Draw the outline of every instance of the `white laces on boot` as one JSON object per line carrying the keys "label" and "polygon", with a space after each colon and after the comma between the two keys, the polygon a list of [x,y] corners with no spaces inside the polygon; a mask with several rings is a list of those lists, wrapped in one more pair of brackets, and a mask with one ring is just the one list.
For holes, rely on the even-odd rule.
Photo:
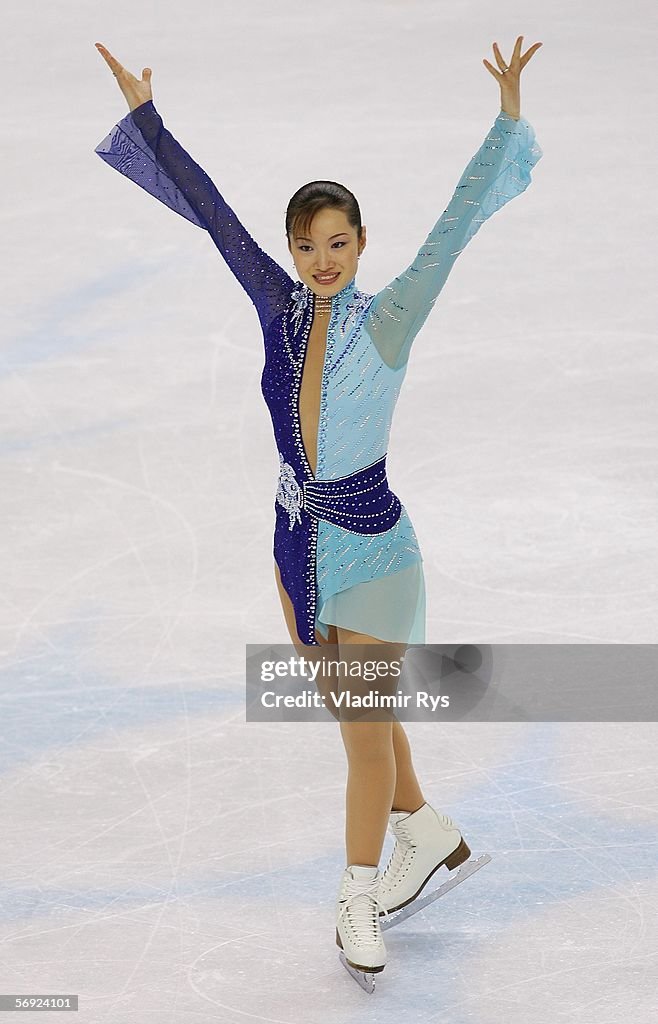
{"label": "white laces on boot", "polygon": [[[418,845],[411,835],[404,818],[392,823],[392,829],[397,839],[389,861],[382,874],[382,882],[385,886],[391,879],[397,879],[402,876],[402,869],[406,866],[407,859],[411,863]],[[435,812],[442,825],[448,829],[457,827],[449,816]]]}
{"label": "white laces on boot", "polygon": [[403,821],[398,821],[395,826],[396,843],[388,863],[385,868],[382,874],[382,881],[385,885],[390,878],[397,878],[402,869],[404,864],[407,859],[412,860],[417,845],[405,827]]}
{"label": "white laces on boot", "polygon": [[367,884],[350,878],[346,879],[341,893],[338,921],[345,915],[346,922],[352,933],[357,939],[358,945],[368,941],[379,942],[380,936],[379,911],[385,912],[386,908],[379,901],[379,893],[380,877]]}

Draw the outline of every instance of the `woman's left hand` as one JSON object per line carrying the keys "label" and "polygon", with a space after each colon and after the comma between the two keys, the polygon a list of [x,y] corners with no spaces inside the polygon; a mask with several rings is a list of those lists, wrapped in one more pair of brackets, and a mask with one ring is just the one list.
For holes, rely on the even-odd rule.
{"label": "woman's left hand", "polygon": [[[501,108],[508,114],[516,119],[520,118],[520,77],[521,71],[542,44],[541,42],[536,43],[527,50],[525,54],[521,55],[521,48],[523,36],[518,36],[509,65],[504,61],[496,42],[493,43],[494,54],[499,70],[497,70],[484,58],[483,63],[500,84],[501,92]],[[508,66],[507,72],[502,70]]]}

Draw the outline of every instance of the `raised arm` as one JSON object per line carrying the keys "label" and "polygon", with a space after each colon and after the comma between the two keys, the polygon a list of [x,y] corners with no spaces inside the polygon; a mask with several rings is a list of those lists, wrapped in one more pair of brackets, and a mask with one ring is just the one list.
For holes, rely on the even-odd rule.
{"label": "raised arm", "polygon": [[[230,268],[255,305],[264,331],[275,316],[285,307],[294,284],[290,277],[255,241],[222,196],[208,175],[189,155],[166,128],[151,98],[144,99],[145,91],[138,91],[139,82],[130,75],[134,83],[130,91],[118,73],[117,79],[131,107],[130,113],[117,123],[94,150],[102,159],[171,209],[208,232]],[[115,67],[122,67],[112,58]],[[150,70],[148,76],[150,97]]]}
{"label": "raised arm", "polygon": [[[543,154],[535,139],[535,133],[528,121],[520,116],[518,92],[518,75],[523,65],[541,44],[537,44],[521,59],[519,37],[509,70],[516,73],[512,79],[501,73],[501,109],[479,150],[470,160],[461,177],[448,206],[434,226],[410,266],[374,297],[368,316],[367,329],[384,362],[392,368],[399,369],[406,364],[413,340],[423,325],[444,285],[457,258],[485,221],[511,199],[525,191],[531,180],[531,170]],[[504,64],[497,51],[495,59]]]}
{"label": "raised arm", "polygon": [[510,200],[525,190],[530,182],[530,170],[543,154],[534,137],[534,131],[525,119],[514,120],[501,111],[477,153],[473,156],[463,173],[448,206],[434,226],[410,266],[375,296],[370,310],[367,328],[384,361],[396,370],[406,363],[412,342],[427,318],[458,256],[486,220]]}

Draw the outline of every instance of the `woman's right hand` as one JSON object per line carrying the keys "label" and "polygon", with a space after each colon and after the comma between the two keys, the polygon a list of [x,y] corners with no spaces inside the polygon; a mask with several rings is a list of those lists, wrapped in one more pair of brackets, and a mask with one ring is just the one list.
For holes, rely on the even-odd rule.
{"label": "woman's right hand", "polygon": [[140,81],[119,63],[101,43],[95,43],[96,47],[116,77],[117,83],[128,103],[130,111],[153,98],[151,88],[151,68],[143,68],[142,77]]}

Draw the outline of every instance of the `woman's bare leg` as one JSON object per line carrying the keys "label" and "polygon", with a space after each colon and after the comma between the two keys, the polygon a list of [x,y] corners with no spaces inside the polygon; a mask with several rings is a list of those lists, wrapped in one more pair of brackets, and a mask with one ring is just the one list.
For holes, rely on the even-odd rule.
{"label": "woman's bare leg", "polygon": [[[378,866],[396,788],[396,764],[393,740],[393,720],[373,721],[366,715],[355,720],[341,719],[340,727],[348,761],[348,773],[346,795],[346,828],[345,832],[347,864],[358,864]],[[378,662],[402,658],[407,644],[392,644],[337,626],[341,662],[351,663],[362,658]],[[372,689],[382,690],[379,679]],[[404,744],[401,744],[401,754],[405,755]],[[409,795],[403,791],[403,798]]]}
{"label": "woman's bare leg", "polygon": [[391,810],[407,811],[412,812],[419,809],[426,802],[413,767],[410,746],[405,730],[399,721],[394,721],[392,727],[392,736],[396,768],[396,781]]}

